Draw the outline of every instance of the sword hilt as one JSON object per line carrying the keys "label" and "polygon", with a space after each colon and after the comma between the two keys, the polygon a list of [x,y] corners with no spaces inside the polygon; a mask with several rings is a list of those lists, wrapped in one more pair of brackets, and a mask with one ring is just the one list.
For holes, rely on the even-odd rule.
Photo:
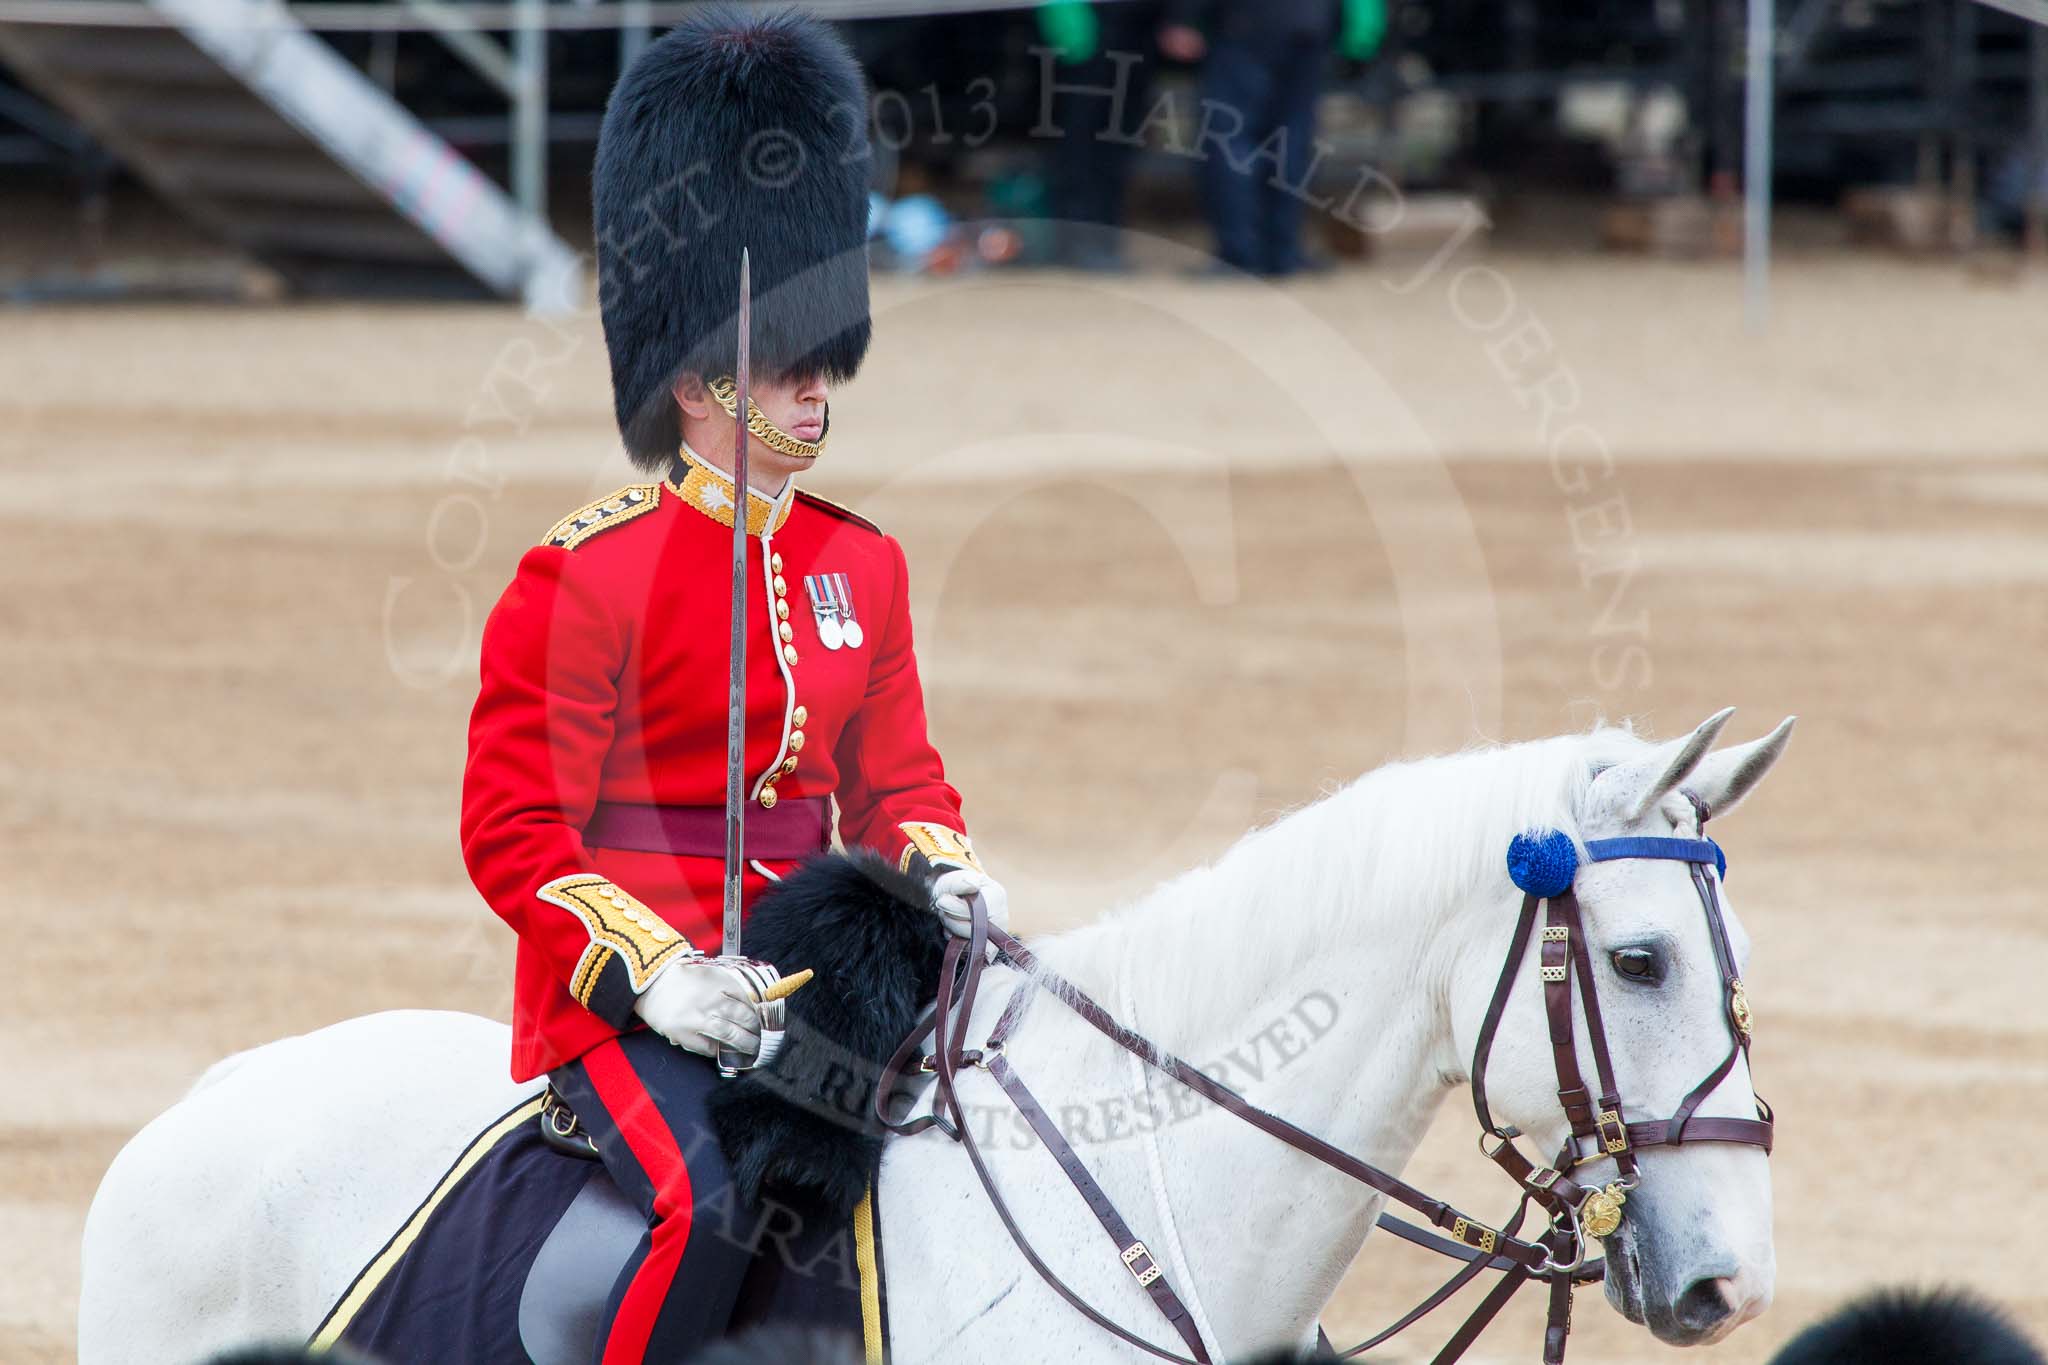
{"label": "sword hilt", "polygon": [[772,964],[743,957],[721,957],[713,961],[735,971],[745,983],[752,994],[761,1016],[761,1047],[750,1057],[721,1046],[715,1059],[720,1076],[728,1078],[768,1065],[779,1052],[783,1043],[787,1017],[785,1001],[815,977],[812,969],[801,969],[784,978]]}

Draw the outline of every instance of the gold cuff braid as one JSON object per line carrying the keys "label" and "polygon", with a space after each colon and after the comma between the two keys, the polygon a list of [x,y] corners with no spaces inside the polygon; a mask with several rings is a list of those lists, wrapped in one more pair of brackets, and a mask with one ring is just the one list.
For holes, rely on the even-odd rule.
{"label": "gold cuff braid", "polygon": [[932,864],[942,863],[982,870],[967,835],[931,822],[913,821],[898,825],[908,842],[899,860],[899,869],[907,869],[913,856],[921,853]]}
{"label": "gold cuff braid", "polygon": [[[747,424],[750,434],[772,449],[795,458],[814,460],[821,454],[829,431],[829,404],[827,410],[825,431],[816,442],[807,442],[791,436],[769,421],[750,396]],[[707,388],[726,413],[737,420],[737,385],[733,378],[728,377],[710,381]]]}
{"label": "gold cuff braid", "polygon": [[641,993],[660,970],[678,957],[701,955],[686,938],[637,899],[595,874],[576,874],[553,880],[537,890],[539,898],[570,912],[582,922],[591,939],[572,976],[572,992],[586,1008],[606,966],[614,957],[626,967],[631,991]]}

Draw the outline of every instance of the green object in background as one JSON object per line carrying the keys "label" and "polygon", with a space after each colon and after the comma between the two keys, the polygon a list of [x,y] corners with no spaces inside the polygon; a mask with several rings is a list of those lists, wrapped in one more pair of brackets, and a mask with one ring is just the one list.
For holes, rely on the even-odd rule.
{"label": "green object in background", "polygon": [[1379,50],[1385,35],[1387,24],[1386,0],[1344,0],[1338,46],[1338,54],[1348,60],[1362,61],[1371,57]]}
{"label": "green object in background", "polygon": [[995,175],[986,186],[986,213],[989,218],[1005,222],[1018,233],[1022,246],[1022,258],[1028,262],[1039,262],[1052,258],[1057,241],[1056,225],[1046,220],[1052,211],[1049,186],[1041,175],[1029,170],[1012,170]]}
{"label": "green object in background", "polygon": [[1038,26],[1043,40],[1068,64],[1085,62],[1095,55],[1099,39],[1099,25],[1091,4],[1086,0],[1054,0],[1039,6],[1037,12]]}

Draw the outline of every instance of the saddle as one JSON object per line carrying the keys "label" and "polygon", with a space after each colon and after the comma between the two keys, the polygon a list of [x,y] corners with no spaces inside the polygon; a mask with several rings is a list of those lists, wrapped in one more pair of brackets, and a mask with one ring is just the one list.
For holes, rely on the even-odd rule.
{"label": "saddle", "polygon": [[[747,920],[748,953],[785,965],[817,969],[813,983],[791,997],[785,1048],[769,1066],[722,1083],[713,1091],[709,1115],[733,1175],[733,1188],[704,1216],[754,1240],[755,1257],[729,1330],[769,1323],[841,1329],[865,1339],[878,1360],[884,1312],[878,1225],[871,1195],[885,1128],[875,1120],[876,1088],[890,1055],[935,994],[947,934],[931,907],[928,885],[865,853],[818,856],[761,898]],[[546,1089],[496,1121],[458,1160],[427,1202],[432,1211],[395,1257],[381,1254],[366,1273],[382,1275],[366,1296],[351,1290],[340,1344],[387,1362],[527,1359],[535,1365],[585,1365],[591,1359],[607,1297],[647,1226],[635,1205],[614,1187],[574,1112]]]}

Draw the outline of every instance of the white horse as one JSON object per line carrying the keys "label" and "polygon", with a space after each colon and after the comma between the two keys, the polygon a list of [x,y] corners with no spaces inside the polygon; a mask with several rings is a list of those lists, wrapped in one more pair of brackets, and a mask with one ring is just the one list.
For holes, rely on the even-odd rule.
{"label": "white horse", "polygon": [[[1137,1029],[1262,1105],[1390,1172],[1407,1163],[1445,1095],[1466,1082],[1484,1010],[1502,968],[1519,900],[1503,861],[1515,833],[1555,827],[1580,840],[1696,829],[1690,793],[1719,815],[1743,799],[1782,751],[1791,721],[1760,741],[1710,753],[1726,712],[1664,747],[1615,728],[1385,767],[1243,839],[1222,857],[1093,924],[1035,944],[1042,961]],[[537,1088],[503,1081],[508,1033],[496,1022],[450,1013],[397,1013],[361,1018],[225,1060],[121,1151],[96,1195],[85,1230],[80,1318],[81,1365],[163,1362],[256,1339],[305,1338],[476,1133]],[[1006,1050],[1181,1293],[1218,1360],[1314,1339],[1318,1317],[1373,1226],[1382,1198],[1183,1092],[1063,1008],[1031,1010]],[[876,1199],[886,1244],[892,1353],[904,1365],[944,1359],[1103,1362],[1145,1359],[1063,1304],[1015,1252],[956,1143],[930,1131],[886,1147]],[[1606,1242],[1610,1303],[1670,1344],[1712,1343],[1768,1305],[1774,1273],[1767,1157],[1754,1147],[1701,1142],[1646,1151],[1621,1231]],[[1621,1091],[1633,1114],[1667,1114],[1728,1051],[1721,978],[1687,868],[1667,861],[1584,864],[1577,879]],[[1007,1102],[986,1072],[964,1073],[960,1090],[998,1181],[1036,1248],[1088,1301],[1163,1348],[1182,1348],[1046,1152],[1015,1138]],[[1492,1111],[1547,1154],[1565,1135],[1535,969],[1519,971],[1488,1067]],[[1749,1071],[1741,1059],[1698,1113],[1753,1117]],[[984,1037],[1008,995],[1003,968],[990,969],[970,1037]],[[1729,912],[1738,963],[1749,945]]]}

